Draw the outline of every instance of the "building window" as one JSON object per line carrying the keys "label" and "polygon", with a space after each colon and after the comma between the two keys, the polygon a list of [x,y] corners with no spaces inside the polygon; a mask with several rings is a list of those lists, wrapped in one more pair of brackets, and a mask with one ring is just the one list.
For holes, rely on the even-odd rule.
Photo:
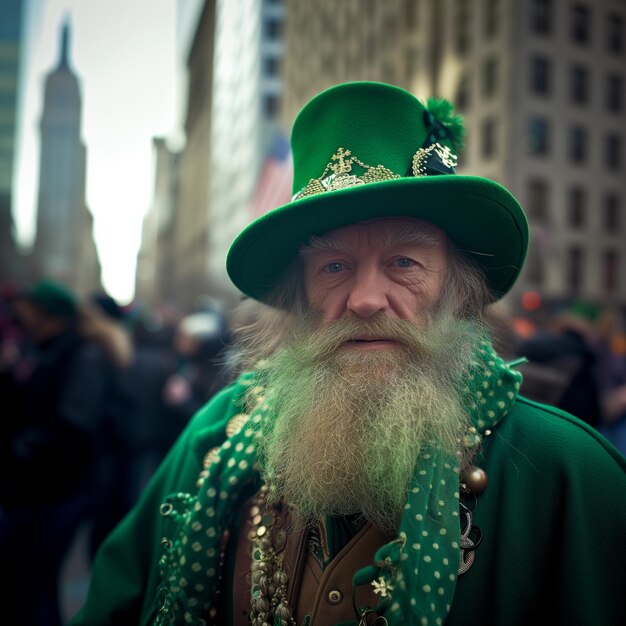
{"label": "building window", "polygon": [[492,97],[496,91],[498,66],[497,61],[494,57],[486,59],[483,66],[483,74],[482,89],[484,97]]}
{"label": "building window", "polygon": [[318,57],[318,61],[321,65],[321,70],[322,74],[330,73],[331,71],[336,70],[337,64],[337,58],[336,56],[331,48],[325,48]]}
{"label": "building window", "polygon": [[581,4],[575,4],[571,6],[570,21],[570,32],[572,41],[582,44],[585,44],[589,42],[591,33],[591,14],[589,8]]}
{"label": "building window", "polygon": [[393,43],[396,38],[397,33],[396,22],[396,14],[389,14],[384,18],[383,25],[383,37],[386,44],[389,45]]}
{"label": "building window", "polygon": [[458,82],[455,100],[456,106],[460,112],[465,111],[470,107],[471,101],[471,80],[470,75],[465,71]]}
{"label": "building window", "polygon": [[365,36],[365,67],[371,67],[376,57],[376,39],[373,32],[367,32]]}
{"label": "building window", "polygon": [[545,277],[545,261],[542,253],[536,245],[530,249],[525,262],[525,275],[528,281],[535,286],[539,287],[543,284]]}
{"label": "building window", "polygon": [[531,83],[531,91],[538,95],[548,95],[551,90],[551,67],[550,60],[544,56],[535,56],[531,61],[531,73],[530,77]]}
{"label": "building window", "polygon": [[541,117],[532,117],[529,121],[527,137],[527,148],[529,153],[539,156],[544,156],[548,154],[550,149],[550,129],[548,119]]}
{"label": "building window", "polygon": [[607,77],[606,88],[606,107],[608,111],[615,113],[621,112],[623,107],[623,84],[622,77],[617,74],[611,74]]}
{"label": "building window", "polygon": [[568,251],[567,274],[566,278],[569,289],[571,293],[575,294],[579,292],[582,285],[583,275],[582,273],[584,265],[584,251],[578,246],[572,246]]}
{"label": "building window", "polygon": [[280,106],[280,101],[278,96],[274,94],[265,94],[262,100],[263,110],[264,114],[268,117],[274,118],[278,115]]}
{"label": "building window", "polygon": [[622,16],[617,14],[609,14],[607,17],[607,32],[606,43],[608,51],[615,54],[618,54],[622,52],[624,47],[624,20]]}
{"label": "building window", "polygon": [[481,156],[486,159],[493,158],[496,152],[496,131],[497,127],[495,119],[490,118],[483,121],[481,137]]}
{"label": "building window", "polygon": [[280,39],[282,36],[282,18],[272,17],[267,17],[264,22],[264,34],[266,38],[273,39]]}
{"label": "building window", "polygon": [[462,55],[467,54],[470,48],[470,29],[471,23],[470,19],[472,14],[469,0],[456,0],[455,9],[455,46],[457,54]]}
{"label": "building window", "polygon": [[279,75],[280,71],[280,58],[276,57],[265,57],[263,61],[264,75],[270,77],[275,77]]}
{"label": "building window", "polygon": [[405,75],[407,82],[410,82],[413,78],[418,72],[419,55],[417,50],[413,48],[407,48],[405,55],[406,62],[405,69]]}
{"label": "building window", "polygon": [[588,145],[587,132],[585,128],[580,126],[573,126],[570,128],[569,139],[569,157],[571,162],[579,164],[584,163],[587,159]]}
{"label": "building window", "polygon": [[620,199],[616,193],[607,193],[604,199],[603,214],[603,223],[605,231],[610,234],[615,234],[619,232],[621,228]]}
{"label": "building window", "polygon": [[619,255],[615,250],[605,250],[603,257],[603,280],[604,284],[603,286],[606,293],[614,294],[618,287],[618,277]]}
{"label": "building window", "polygon": [[499,0],[485,0],[485,8],[484,33],[487,38],[492,38],[497,34],[498,28],[498,8]]}
{"label": "building window", "polygon": [[574,187],[569,190],[568,207],[568,223],[571,228],[576,229],[580,229],[584,227],[586,222],[586,215],[587,195],[585,190],[580,187]]}
{"label": "building window", "polygon": [[531,30],[535,33],[543,35],[550,35],[552,31],[553,0],[532,0],[530,9],[531,13]]}
{"label": "building window", "polygon": [[571,68],[570,75],[570,101],[576,104],[583,104],[587,103],[589,95],[589,73],[586,67],[579,65],[575,65]]}
{"label": "building window", "polygon": [[404,19],[405,27],[409,30],[415,27],[418,23],[418,18],[419,0],[405,0],[404,5]]}
{"label": "building window", "polygon": [[605,140],[605,162],[608,169],[613,170],[617,170],[620,168],[622,160],[622,147],[621,136],[614,134],[609,134]]}
{"label": "building window", "polygon": [[396,82],[396,77],[395,79],[396,71],[396,65],[390,62],[385,62],[382,66],[382,75],[385,76],[385,80],[392,84]]}
{"label": "building window", "polygon": [[533,224],[544,225],[548,223],[548,196],[549,190],[547,182],[541,179],[534,179],[528,182],[528,198],[527,207],[529,218]]}

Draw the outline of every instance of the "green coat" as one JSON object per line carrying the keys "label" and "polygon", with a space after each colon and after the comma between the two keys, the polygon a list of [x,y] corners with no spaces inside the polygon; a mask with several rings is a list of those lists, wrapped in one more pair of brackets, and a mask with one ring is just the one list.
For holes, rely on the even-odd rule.
{"label": "green coat", "polygon": [[[611,626],[625,623],[626,615],[626,459],[596,431],[568,413],[518,397],[513,408],[484,441],[478,464],[486,470],[490,482],[474,510],[473,523],[481,529],[483,538],[470,571],[460,577],[446,626],[527,626],[531,624]],[[142,626],[151,624],[156,612],[163,519],[158,510],[167,495],[177,492],[194,492],[205,452],[224,441],[227,421],[241,410],[235,403],[244,393],[244,387],[236,382],[219,393],[195,416],[151,480],[138,504],[103,544],[95,560],[87,602],[69,626]]]}

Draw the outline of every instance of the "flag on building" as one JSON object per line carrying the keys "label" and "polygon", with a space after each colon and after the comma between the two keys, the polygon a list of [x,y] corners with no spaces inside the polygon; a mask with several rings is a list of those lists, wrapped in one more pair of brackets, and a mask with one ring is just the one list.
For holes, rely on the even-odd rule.
{"label": "flag on building", "polygon": [[288,139],[281,133],[276,134],[261,170],[257,186],[250,205],[250,220],[256,219],[270,210],[288,203],[292,198],[293,165],[291,151]]}

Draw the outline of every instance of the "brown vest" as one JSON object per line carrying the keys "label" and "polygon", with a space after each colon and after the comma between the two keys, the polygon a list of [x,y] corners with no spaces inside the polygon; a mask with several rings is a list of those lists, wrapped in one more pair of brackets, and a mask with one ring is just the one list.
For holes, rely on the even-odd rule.
{"label": "brown vest", "polygon": [[[288,577],[288,601],[297,624],[302,624],[306,614],[310,616],[310,626],[329,626],[344,621],[358,621],[359,617],[353,607],[352,590],[352,578],[356,571],[374,562],[373,557],[378,548],[390,540],[382,532],[368,523],[360,529],[323,570],[308,546],[309,533],[307,528],[302,525],[283,508],[275,517],[269,532],[275,552],[283,557],[283,569]],[[244,508],[237,546],[233,587],[233,626],[250,626],[251,569],[253,542],[249,535],[252,529],[250,511],[253,501],[249,501]],[[357,587],[356,600],[357,607],[376,606],[379,599],[368,584]],[[325,531],[321,529],[321,548],[325,551]]]}

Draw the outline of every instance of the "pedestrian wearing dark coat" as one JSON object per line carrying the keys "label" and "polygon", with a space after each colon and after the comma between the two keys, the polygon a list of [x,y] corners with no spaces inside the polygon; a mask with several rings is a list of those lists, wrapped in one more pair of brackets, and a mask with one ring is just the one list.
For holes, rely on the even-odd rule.
{"label": "pedestrian wearing dark coat", "polygon": [[19,294],[13,302],[16,316],[30,341],[30,347],[14,371],[8,398],[4,398],[0,463],[0,560],[8,573],[0,590],[0,597],[3,606],[2,621],[13,626],[59,626],[61,622],[59,599],[59,576],[64,560],[80,526],[92,517],[94,498],[98,491],[103,425],[114,379],[114,364],[99,344],[85,339],[79,329],[79,306],[74,294],[60,283],[42,280]]}

